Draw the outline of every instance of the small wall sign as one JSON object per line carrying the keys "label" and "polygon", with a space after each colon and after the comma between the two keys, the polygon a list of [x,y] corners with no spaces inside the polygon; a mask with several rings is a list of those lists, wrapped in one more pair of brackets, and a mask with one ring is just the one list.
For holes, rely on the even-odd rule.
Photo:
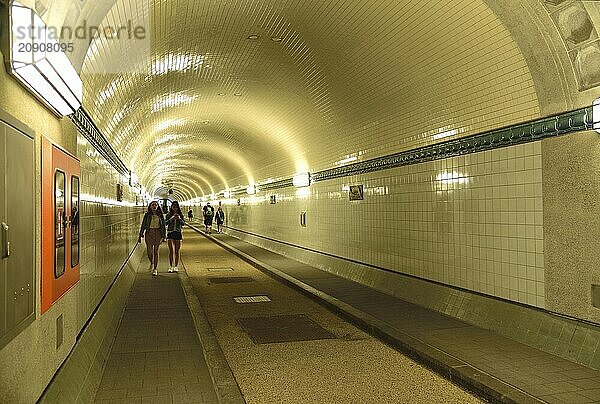
{"label": "small wall sign", "polygon": [[122,202],[123,200],[123,187],[119,182],[117,185],[116,193],[116,197],[117,201]]}
{"label": "small wall sign", "polygon": [[349,186],[349,200],[351,201],[362,200],[364,199],[363,194],[363,185],[353,185]]}

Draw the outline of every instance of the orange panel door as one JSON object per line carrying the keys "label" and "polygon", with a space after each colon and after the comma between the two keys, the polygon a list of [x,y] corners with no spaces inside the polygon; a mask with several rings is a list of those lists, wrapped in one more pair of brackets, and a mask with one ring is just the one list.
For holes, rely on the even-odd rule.
{"label": "orange panel door", "polygon": [[79,261],[80,243],[79,236],[80,232],[79,223],[80,195],[80,164],[77,159],[43,138],[42,143],[42,274],[41,284],[42,302],[41,312],[43,313],[56,301],[77,283],[79,279]]}

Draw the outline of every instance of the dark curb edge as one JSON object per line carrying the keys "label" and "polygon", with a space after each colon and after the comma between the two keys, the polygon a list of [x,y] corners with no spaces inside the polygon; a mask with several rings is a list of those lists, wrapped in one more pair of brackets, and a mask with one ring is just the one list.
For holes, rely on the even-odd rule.
{"label": "dark curb edge", "polygon": [[[203,308],[196,294],[192,284],[185,270],[178,273],[178,274],[194,324],[199,339],[201,343],[203,352],[218,399],[220,404],[245,404],[246,402],[229,365],[214,333]],[[182,262],[184,269],[185,264]]]}
{"label": "dark curb edge", "polygon": [[544,403],[546,402],[473,366],[468,363],[395,328],[380,320],[283,272],[202,231],[191,224],[189,227],[230,252],[236,255],[256,268],[294,288],[356,325],[370,334],[375,336],[394,348],[429,368],[445,378],[483,398],[495,403]]}

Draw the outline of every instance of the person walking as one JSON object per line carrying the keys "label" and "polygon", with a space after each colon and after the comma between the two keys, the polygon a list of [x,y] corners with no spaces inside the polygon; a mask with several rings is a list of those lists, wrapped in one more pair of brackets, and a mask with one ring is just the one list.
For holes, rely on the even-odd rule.
{"label": "person walking", "polygon": [[160,244],[165,240],[165,221],[161,210],[157,201],[153,201],[149,204],[148,209],[143,218],[138,239],[138,243],[140,243],[142,236],[145,240],[147,248],[147,255],[150,262],[149,270],[152,270],[152,275],[157,277],[158,273],[157,270]]}
{"label": "person walking", "polygon": [[190,208],[187,213],[188,219],[188,221],[192,221],[193,217],[193,212],[192,208]]}
{"label": "person walking", "polygon": [[222,226],[224,222],[225,216],[224,211],[223,211],[221,206],[219,206],[216,213],[215,218],[217,226],[217,233],[221,233],[222,231]]}
{"label": "person walking", "polygon": [[179,253],[182,237],[182,228],[184,224],[184,218],[178,203],[177,201],[173,201],[168,214],[167,214],[165,222],[167,226],[167,239],[169,250],[169,260],[170,264],[168,272],[178,272],[179,270],[178,266],[179,260]]}
{"label": "person walking", "polygon": [[206,233],[210,234],[212,230],[212,226],[214,215],[214,209],[210,204],[210,202],[206,202],[208,203],[203,207],[204,225],[205,224]]}

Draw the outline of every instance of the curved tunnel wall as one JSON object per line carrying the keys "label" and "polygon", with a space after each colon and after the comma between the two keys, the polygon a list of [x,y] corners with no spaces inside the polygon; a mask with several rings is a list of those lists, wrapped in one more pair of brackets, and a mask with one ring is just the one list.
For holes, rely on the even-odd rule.
{"label": "curved tunnel wall", "polygon": [[[151,130],[176,128],[185,150],[172,155],[183,163],[169,168],[171,175],[184,182],[186,195],[201,190],[186,168],[209,180],[217,191],[225,178],[231,188],[270,178],[289,177],[304,161],[312,171],[333,167],[352,156],[361,160],[589,105],[598,95],[597,53],[600,22],[598,5],[583,1],[532,1],[514,2],[386,2],[338,11],[320,4],[272,2],[279,19],[255,9],[239,43],[246,55],[258,55],[237,80],[227,81],[228,100],[221,99],[218,77],[207,85],[210,97],[156,114],[137,111],[144,105],[152,110],[155,95],[164,93],[171,83],[166,75],[150,85],[138,78],[95,75],[86,70],[83,51],[79,55],[86,87],[85,107],[99,106],[92,115],[123,158],[137,156],[132,168],[146,172],[144,180],[149,185],[163,166],[151,166],[153,158],[163,156],[158,146],[152,155],[136,148],[140,144],[155,144]],[[596,133],[582,133],[555,139],[314,184],[307,191],[288,188],[225,204],[230,227],[308,248],[599,323],[598,310],[590,305],[590,283],[600,283],[597,266],[598,236],[598,139]],[[0,401],[36,399],[73,346],[76,337],[134,243],[141,209],[113,203],[115,184],[123,180],[76,132],[71,122],[56,120],[2,70],[0,74],[0,107],[36,130],[38,150],[40,134],[79,156],[82,162],[82,190],[90,199],[82,205],[82,279],[75,289],[0,352],[0,364],[26,353],[21,363],[10,369],[3,368]],[[91,0],[71,7],[53,7],[61,1],[24,1],[32,6],[47,5],[50,20],[79,19],[93,15],[98,22],[109,9],[107,2],[95,7]],[[249,29],[258,29],[263,36],[290,33],[293,40],[284,51],[245,39]],[[333,268],[316,254],[300,251],[294,257],[343,275],[346,267]],[[202,154],[193,146],[196,140],[208,144],[216,138],[226,139],[220,154]],[[178,92],[208,83],[175,73]],[[65,319],[65,343],[56,350],[55,319],[62,313]],[[347,186],[364,184],[364,201],[348,201]],[[128,86],[144,85],[142,95],[152,100],[146,106]],[[368,284],[375,274],[361,268],[360,279]],[[167,11],[189,1],[160,2]],[[34,381],[24,386],[14,382],[21,373]],[[166,29],[176,33],[178,22],[165,20]],[[307,227],[300,227],[299,212],[307,211]],[[157,57],[168,55],[170,42],[165,42]],[[194,160],[208,161],[211,169],[193,165]],[[194,116],[188,128],[179,120]],[[133,203],[136,196],[126,193],[125,199]],[[276,204],[270,204],[270,194],[276,195]],[[185,41],[177,34],[169,40]],[[263,63],[273,59],[279,67]],[[104,95],[106,105],[95,98]]]}
{"label": "curved tunnel wall", "polygon": [[[595,133],[574,135],[439,161],[315,184],[302,192],[292,188],[241,199],[242,206],[226,205],[230,227],[310,249],[533,306],[595,322],[600,322],[600,312],[592,306],[591,285],[598,283],[597,253],[598,228],[597,224],[598,168],[598,139]],[[596,20],[597,8],[593,4],[553,2],[531,3],[516,9],[496,4],[491,8],[506,24],[507,41],[519,46],[507,73],[495,78],[492,72],[489,77],[510,93],[495,99],[498,104],[491,107],[493,117],[502,114],[503,123],[521,123],[525,111],[540,116],[589,104],[596,97],[594,64],[580,64],[580,52],[589,53],[598,46],[594,27],[574,45],[569,34]],[[535,106],[520,108],[508,84],[516,81],[530,92],[527,96]],[[329,267],[323,257],[297,251],[296,257],[315,265],[344,274],[344,269]],[[444,104],[441,113],[450,113],[457,125],[469,121],[469,111]],[[365,200],[358,202],[348,202],[347,187],[359,184],[365,186]],[[427,126],[431,115],[411,110],[411,121]],[[485,57],[472,62],[484,71],[497,59]],[[586,15],[571,22],[563,17],[574,11],[586,10]],[[298,218],[301,211],[307,211],[308,227],[301,227]],[[482,107],[474,121],[483,120],[490,116]],[[379,136],[380,128],[371,128],[367,140]],[[320,156],[334,154],[323,145]],[[276,249],[282,248],[262,240],[252,239]],[[270,195],[275,195],[276,204],[270,204]],[[360,278],[369,284],[369,273]],[[557,31],[540,29],[557,26]],[[474,94],[467,98],[478,99]]]}
{"label": "curved tunnel wall", "polygon": [[[122,181],[121,177],[77,131],[69,119],[59,120],[45,108],[9,75],[3,63],[0,69],[0,109],[31,128],[35,133],[36,211],[36,320],[5,346],[0,347],[0,402],[35,402],[76,343],[76,339],[136,243],[141,209],[133,207],[136,196],[126,190],[124,194],[124,203],[116,202],[116,184]],[[81,230],[80,281],[45,313],[40,315],[40,241],[41,145],[41,136],[78,157],[81,162],[81,207],[80,226]],[[63,342],[58,344],[57,319],[62,316],[63,322]]]}

